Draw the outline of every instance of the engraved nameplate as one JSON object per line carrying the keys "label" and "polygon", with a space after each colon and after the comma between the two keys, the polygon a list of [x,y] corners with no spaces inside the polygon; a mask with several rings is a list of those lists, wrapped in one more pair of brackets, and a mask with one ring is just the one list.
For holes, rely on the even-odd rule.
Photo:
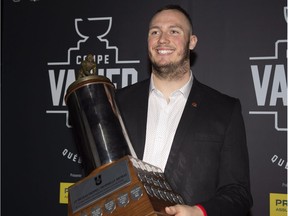
{"label": "engraved nameplate", "polygon": [[125,160],[117,162],[107,169],[101,172],[97,173],[97,175],[87,179],[80,184],[72,186],[69,190],[70,200],[73,213],[106,196],[123,187],[127,185],[131,182],[131,178],[128,167],[128,162]]}

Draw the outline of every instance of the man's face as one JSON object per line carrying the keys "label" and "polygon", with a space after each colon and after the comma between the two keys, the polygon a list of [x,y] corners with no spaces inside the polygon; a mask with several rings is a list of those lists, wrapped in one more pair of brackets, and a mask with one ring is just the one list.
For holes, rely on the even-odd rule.
{"label": "man's face", "polygon": [[150,23],[148,37],[148,48],[149,56],[153,66],[161,69],[162,68],[173,66],[173,68],[178,68],[178,67],[188,63],[189,66],[189,55],[190,49],[193,49],[196,44],[197,40],[196,36],[192,35],[191,27],[188,21],[184,15],[180,12],[176,10],[164,10],[153,17]]}

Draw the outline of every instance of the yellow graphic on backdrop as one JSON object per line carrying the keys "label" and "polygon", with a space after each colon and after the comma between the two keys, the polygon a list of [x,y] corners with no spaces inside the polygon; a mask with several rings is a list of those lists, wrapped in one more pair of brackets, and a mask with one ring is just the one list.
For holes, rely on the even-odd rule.
{"label": "yellow graphic on backdrop", "polygon": [[60,187],[59,200],[60,204],[68,204],[68,188],[75,183],[68,183],[62,182],[60,183]]}
{"label": "yellow graphic on backdrop", "polygon": [[287,216],[287,203],[288,199],[287,198],[287,194],[270,193],[270,216]]}

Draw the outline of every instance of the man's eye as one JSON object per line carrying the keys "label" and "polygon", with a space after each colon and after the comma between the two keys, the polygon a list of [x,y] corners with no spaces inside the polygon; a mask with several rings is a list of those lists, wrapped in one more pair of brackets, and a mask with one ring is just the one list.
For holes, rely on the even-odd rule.
{"label": "man's eye", "polygon": [[171,30],[171,34],[179,34],[179,31],[175,30]]}
{"label": "man's eye", "polygon": [[149,34],[153,35],[157,35],[158,33],[158,31],[151,31],[151,33]]}

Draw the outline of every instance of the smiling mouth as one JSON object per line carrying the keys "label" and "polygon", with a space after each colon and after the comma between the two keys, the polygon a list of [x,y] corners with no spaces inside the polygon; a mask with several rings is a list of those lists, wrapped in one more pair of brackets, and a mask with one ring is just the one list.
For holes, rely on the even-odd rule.
{"label": "smiling mouth", "polygon": [[159,54],[161,55],[165,55],[173,53],[175,50],[175,49],[171,47],[167,47],[159,46],[157,47],[155,47],[155,51]]}
{"label": "smiling mouth", "polygon": [[169,54],[170,54],[174,51],[173,50],[169,50],[157,49],[157,53],[160,54],[164,55]]}

